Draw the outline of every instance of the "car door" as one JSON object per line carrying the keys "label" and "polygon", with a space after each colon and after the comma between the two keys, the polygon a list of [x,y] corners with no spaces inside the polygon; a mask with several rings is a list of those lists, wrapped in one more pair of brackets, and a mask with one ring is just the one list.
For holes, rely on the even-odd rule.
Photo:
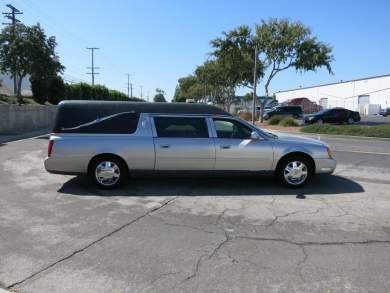
{"label": "car door", "polygon": [[261,137],[258,139],[251,139],[252,129],[237,120],[228,118],[210,118],[213,126],[216,158],[215,167],[216,170],[245,171],[267,171],[271,169],[273,161],[273,150],[272,143],[268,140]]}
{"label": "car door", "polygon": [[215,164],[215,149],[213,140],[209,135],[208,125],[205,117],[165,116],[153,116],[154,128],[155,165],[155,170],[214,170]]}
{"label": "car door", "polygon": [[351,115],[352,117],[352,112],[348,110],[344,109],[338,111],[340,111],[340,117],[339,115],[338,123],[348,122],[348,119]]}
{"label": "car door", "polygon": [[337,118],[336,119],[337,115],[337,111],[335,109],[331,109],[331,110],[326,111],[323,116],[323,120],[324,122],[333,123],[335,122]]}

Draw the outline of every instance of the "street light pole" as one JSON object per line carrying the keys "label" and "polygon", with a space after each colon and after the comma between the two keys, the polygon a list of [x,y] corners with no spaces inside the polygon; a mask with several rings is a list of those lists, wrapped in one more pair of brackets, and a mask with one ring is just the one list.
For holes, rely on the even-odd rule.
{"label": "street light pole", "polygon": [[252,124],[255,125],[256,106],[256,94],[257,76],[257,47],[255,47],[254,60],[254,66],[253,83],[253,97],[252,114]]}

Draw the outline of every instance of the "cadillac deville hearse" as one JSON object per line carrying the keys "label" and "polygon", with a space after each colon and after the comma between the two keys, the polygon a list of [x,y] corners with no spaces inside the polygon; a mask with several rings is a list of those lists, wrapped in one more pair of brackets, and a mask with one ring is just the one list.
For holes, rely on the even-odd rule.
{"label": "cadillac deville hearse", "polygon": [[332,173],[337,165],[329,145],[319,140],[296,136],[276,135],[262,130],[214,106],[203,104],[88,101],[64,101],[59,104],[55,125],[48,144],[48,155],[44,164],[48,172],[64,174],[88,174],[100,188],[113,188],[124,182],[128,177],[143,171],[153,172],[176,171],[182,173],[212,172],[216,173],[230,171],[242,173],[273,173],[281,184],[291,187],[298,187],[306,185],[315,173]]}

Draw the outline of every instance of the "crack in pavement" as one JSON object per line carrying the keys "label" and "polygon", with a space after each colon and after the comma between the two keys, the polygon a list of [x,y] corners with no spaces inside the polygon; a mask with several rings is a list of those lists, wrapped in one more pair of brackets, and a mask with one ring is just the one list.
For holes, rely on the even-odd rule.
{"label": "crack in pavement", "polygon": [[[306,247],[311,246],[353,245],[387,244],[390,244],[390,240],[378,240],[372,239],[361,241],[336,241],[322,242],[310,241],[302,242],[281,238],[264,237],[244,236],[242,235],[232,236],[224,229],[220,227],[225,235],[225,239],[216,246],[211,253],[202,254],[197,260],[193,273],[173,287],[188,281],[196,277],[199,273],[203,262],[211,259],[229,242],[235,239],[241,239],[257,241],[262,241],[279,242],[297,246],[302,250],[303,257],[297,264],[296,268],[297,270],[297,274],[302,280],[304,282],[306,281],[302,272],[303,267],[309,256],[307,255]],[[222,235],[220,232],[215,232],[188,225],[184,225],[165,223],[165,224],[184,228],[193,229],[205,232],[203,233]],[[227,256],[231,259],[233,264],[239,262],[228,252]],[[222,219],[224,214],[226,213],[226,208],[217,219],[218,223]],[[321,207],[310,213],[313,214],[328,207]]]}
{"label": "crack in pavement", "polygon": [[174,271],[176,272],[172,272],[164,273],[160,274],[160,275],[149,283],[152,285],[158,281],[168,276],[180,274],[180,272],[178,271]]}
{"label": "crack in pavement", "polygon": [[297,271],[297,275],[299,276],[302,281],[302,282],[306,282],[305,278],[303,276],[303,271],[302,273],[303,267],[308,258],[308,255],[306,251],[305,246],[300,246],[301,249],[303,254],[303,259],[298,262],[296,267]]}
{"label": "crack in pavement", "polygon": [[251,240],[258,241],[267,241],[280,242],[298,246],[321,246],[344,245],[358,245],[381,244],[390,244],[390,240],[376,240],[350,241],[335,241],[323,242],[309,241],[303,242],[295,241],[287,239],[279,238],[274,238],[270,237],[270,238],[265,237],[245,236],[239,235],[234,238]]}
{"label": "crack in pavement", "polygon": [[[228,209],[225,208],[222,212],[217,218],[215,224],[223,231],[225,238],[225,239],[218,244],[213,250],[211,253],[207,253],[200,256],[197,261],[193,273],[185,278],[181,283],[186,282],[192,279],[198,275],[201,265],[202,262],[204,258],[207,258],[208,260],[213,258],[217,253],[225,244],[231,240],[231,238],[226,230],[222,227],[220,222],[223,217]],[[215,234],[222,235],[219,233],[213,232]]]}
{"label": "crack in pavement", "polygon": [[67,260],[80,253],[85,251],[85,250],[98,243],[129,226],[137,222],[143,218],[161,209],[175,200],[177,196],[163,202],[160,206],[151,209],[142,215],[124,224],[110,232],[102,236],[90,243],[81,248],[74,251],[68,255],[60,259],[33,273],[20,281],[14,283],[6,287],[7,289],[11,289],[27,281],[44,272],[62,262]]}

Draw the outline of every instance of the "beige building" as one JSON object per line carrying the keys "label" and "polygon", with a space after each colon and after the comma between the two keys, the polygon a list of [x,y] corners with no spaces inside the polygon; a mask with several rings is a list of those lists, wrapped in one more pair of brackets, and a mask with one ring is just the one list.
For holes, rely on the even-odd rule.
{"label": "beige building", "polygon": [[351,110],[358,111],[363,115],[379,114],[380,109],[384,109],[390,106],[390,74],[388,75],[384,75],[346,81],[341,81],[337,83],[332,83],[315,86],[282,91],[275,93],[278,102],[284,102],[291,99],[305,97],[318,104],[323,108],[343,107]]}

